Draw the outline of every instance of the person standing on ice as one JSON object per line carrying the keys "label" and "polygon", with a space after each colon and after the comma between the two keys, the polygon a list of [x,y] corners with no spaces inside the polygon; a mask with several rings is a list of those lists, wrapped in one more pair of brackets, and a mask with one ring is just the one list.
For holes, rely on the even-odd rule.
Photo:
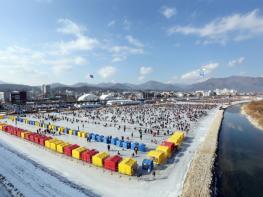
{"label": "person standing on ice", "polygon": [[153,170],[152,174],[154,179],[155,179],[156,174],[157,173]]}
{"label": "person standing on ice", "polygon": [[110,150],[110,145],[108,143],[107,147],[109,153]]}
{"label": "person standing on ice", "polygon": [[138,149],[137,145],[134,149],[135,154],[137,155],[138,153]]}

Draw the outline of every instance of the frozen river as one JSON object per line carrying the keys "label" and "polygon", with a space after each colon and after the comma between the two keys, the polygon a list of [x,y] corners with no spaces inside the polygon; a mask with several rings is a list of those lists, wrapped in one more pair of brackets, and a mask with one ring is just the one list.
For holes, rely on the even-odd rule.
{"label": "frozen river", "polygon": [[[183,185],[189,166],[198,147],[204,140],[209,128],[215,117],[217,109],[213,109],[204,117],[194,124],[182,146],[174,158],[160,168],[157,172],[155,179],[150,176],[144,176],[140,178],[136,177],[130,177],[110,172],[106,170],[98,168],[53,152],[42,147],[0,131],[1,156],[0,165],[3,166],[0,171],[12,183],[23,193],[28,194],[25,196],[42,196],[56,194],[56,196],[90,196],[95,195],[111,197],[122,196],[133,196],[170,197],[179,196],[182,191]],[[73,136],[64,135],[60,137],[72,143],[83,143],[87,147],[87,142],[83,139]],[[105,150],[105,144],[101,144],[97,143],[98,149]],[[28,125],[24,125],[20,124],[19,127],[33,129]],[[106,129],[101,128],[101,132]],[[8,124],[12,124],[9,120]]]}

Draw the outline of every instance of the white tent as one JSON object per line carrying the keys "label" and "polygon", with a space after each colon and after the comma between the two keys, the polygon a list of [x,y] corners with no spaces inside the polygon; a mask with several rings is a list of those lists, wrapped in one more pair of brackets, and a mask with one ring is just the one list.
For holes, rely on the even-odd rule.
{"label": "white tent", "polygon": [[99,97],[93,94],[85,94],[81,96],[78,98],[78,101],[95,101],[99,100]]}

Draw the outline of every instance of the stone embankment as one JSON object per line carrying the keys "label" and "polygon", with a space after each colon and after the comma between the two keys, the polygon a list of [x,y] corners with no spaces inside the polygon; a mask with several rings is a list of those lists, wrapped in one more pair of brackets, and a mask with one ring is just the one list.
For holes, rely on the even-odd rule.
{"label": "stone embankment", "polygon": [[207,197],[211,196],[210,185],[212,181],[213,177],[213,170],[214,162],[216,157],[216,153],[218,140],[218,136],[221,124],[223,118],[224,110],[219,110],[216,115],[214,120],[209,129],[209,131],[205,139],[199,147],[199,148],[195,154],[194,158],[189,169],[186,179],[185,179],[183,191],[181,197]]}

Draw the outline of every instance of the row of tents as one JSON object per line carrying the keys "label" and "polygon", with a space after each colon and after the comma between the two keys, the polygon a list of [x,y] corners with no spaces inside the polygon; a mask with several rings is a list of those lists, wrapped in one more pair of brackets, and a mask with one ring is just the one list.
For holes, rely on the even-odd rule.
{"label": "row of tents", "polygon": [[146,152],[146,145],[143,143],[134,142],[122,140],[116,137],[112,138],[111,136],[107,136],[101,135],[94,133],[89,133],[85,131],[83,131],[75,130],[63,127],[50,124],[41,123],[37,121],[30,120],[19,117],[14,116],[10,116],[9,119],[13,121],[15,121],[26,124],[42,128],[51,130],[52,131],[56,131],[60,133],[71,135],[74,135],[83,138],[89,138],[89,140],[92,140],[98,142],[103,142],[109,144],[110,144],[121,147],[125,149],[130,149],[134,150],[136,146],[139,150],[137,151]]}
{"label": "row of tents", "polygon": [[[23,123],[37,126],[45,128],[49,128],[50,130],[54,130],[63,133],[71,135],[75,135],[84,138],[88,138],[98,142],[102,142],[115,145],[121,147],[134,150],[135,147],[137,147],[139,151],[145,152],[146,150],[145,144],[141,144],[134,142],[122,141],[117,138],[111,138],[108,136],[99,135],[94,133],[88,133],[84,131],[79,131],[53,125],[46,125],[42,123],[21,118],[19,117],[11,116],[8,118],[14,121],[23,122]],[[144,159],[142,164],[142,168],[149,171],[153,170],[155,164],[159,165],[165,163],[167,159],[168,159],[172,156],[176,149],[180,146],[183,141],[185,137],[183,131],[175,131],[169,138],[162,142],[162,144],[158,145],[155,150],[152,150],[147,153],[148,159]],[[106,154],[102,154],[102,159],[98,162],[94,161],[94,165],[102,167],[101,161],[105,159],[103,156]],[[80,155],[80,152],[72,155],[74,158],[83,160]],[[99,153],[91,149],[92,152],[89,154],[89,158],[93,157],[95,154]],[[65,145],[65,146],[69,145],[66,143],[62,144],[58,146],[59,148],[61,154],[62,150],[61,146]],[[92,159],[86,159],[90,163],[92,163]],[[74,150],[68,150],[71,152]],[[74,156],[78,154],[80,156]],[[127,174],[133,174],[132,172]],[[59,140],[57,143],[60,144]],[[67,155],[67,150],[65,154]]]}
{"label": "row of tents", "polygon": [[20,128],[0,123],[0,130],[10,134],[16,136],[44,147],[58,153],[74,158],[78,160],[82,160],[83,162],[92,164],[95,166],[99,167],[131,176],[135,174],[138,166],[136,160],[132,158],[123,158],[118,155],[111,156],[106,152],[98,152],[97,150],[93,149],[90,150],[84,147],[82,147],[76,144],[71,144],[58,139],[43,135],[37,133],[24,130]]}
{"label": "row of tents", "polygon": [[166,160],[170,158],[176,149],[180,146],[184,139],[184,132],[180,131],[176,131],[167,139],[160,145],[157,146],[155,150],[152,150],[147,153],[148,156],[152,158],[155,164],[161,164],[165,163]]}

